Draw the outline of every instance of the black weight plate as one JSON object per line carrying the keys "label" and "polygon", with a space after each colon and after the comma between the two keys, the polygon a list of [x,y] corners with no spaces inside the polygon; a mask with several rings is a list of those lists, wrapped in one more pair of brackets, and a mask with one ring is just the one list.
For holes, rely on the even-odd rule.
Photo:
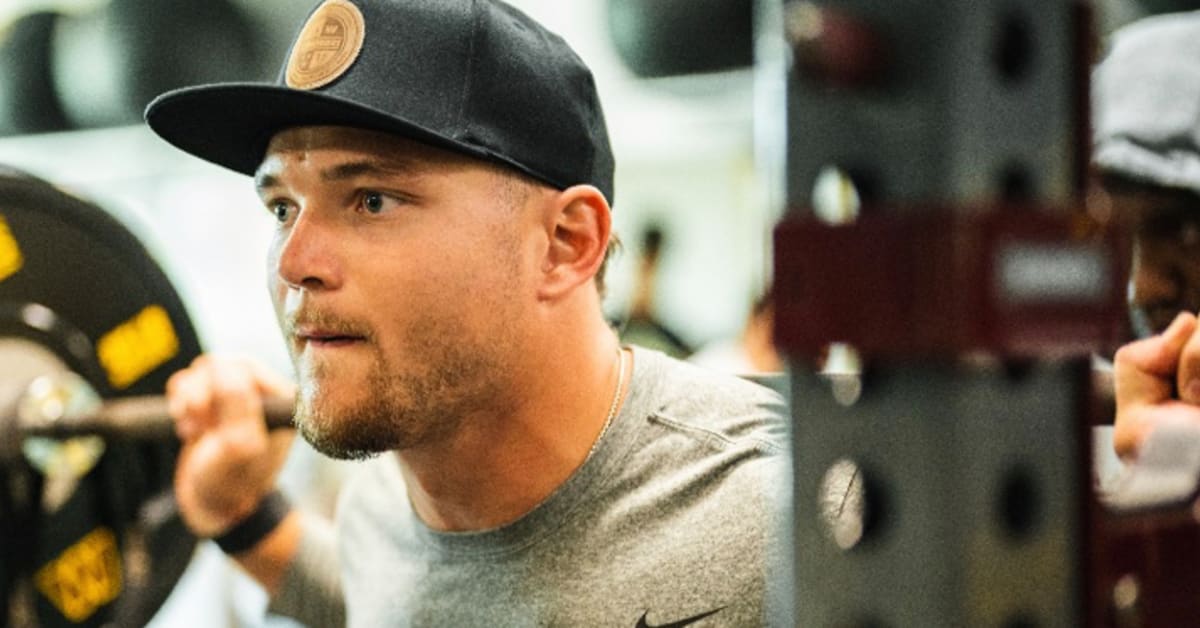
{"label": "black weight plate", "polygon": [[[176,291],[141,243],[121,224],[102,209],[33,178],[0,170],[0,338],[16,336],[48,349],[87,380],[103,398],[162,393],[169,374],[189,364],[200,352],[199,341]],[[178,442],[121,442],[109,441],[97,465],[83,477],[67,501],[54,512],[19,513],[0,483],[0,517],[9,516],[8,529],[29,522],[13,532],[29,544],[0,574],[6,602],[15,587],[33,591],[37,626],[143,625],[163,603],[191,558],[195,543],[174,513],[170,492]],[[37,490],[40,475],[23,460],[0,467],[0,482],[24,475]],[[34,324],[21,314],[30,310],[42,313]],[[6,610],[10,624],[17,609]]]}

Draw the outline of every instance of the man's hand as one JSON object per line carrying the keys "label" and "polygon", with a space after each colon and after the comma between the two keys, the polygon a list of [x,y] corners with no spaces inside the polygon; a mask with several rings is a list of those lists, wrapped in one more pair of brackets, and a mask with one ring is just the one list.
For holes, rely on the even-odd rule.
{"label": "man's hand", "polygon": [[269,434],[264,421],[263,399],[269,397],[294,397],[294,385],[250,360],[200,356],[191,366],[173,375],[167,383],[168,410],[176,420],[176,431],[183,444],[175,473],[175,493],[184,520],[193,533],[206,538],[220,535],[254,511],[260,501],[272,488],[285,459],[294,434],[290,429]]}
{"label": "man's hand", "polygon": [[1182,312],[1161,335],[1133,342],[1117,351],[1114,362],[1114,380],[1116,400],[1114,447],[1122,458],[1135,458],[1150,432],[1160,425],[1187,422],[1200,424],[1200,335],[1196,316]]}

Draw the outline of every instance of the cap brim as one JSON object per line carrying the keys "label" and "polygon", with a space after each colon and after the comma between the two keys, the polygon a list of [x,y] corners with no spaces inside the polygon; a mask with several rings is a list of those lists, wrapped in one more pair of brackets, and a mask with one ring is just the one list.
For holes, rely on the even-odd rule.
{"label": "cap brim", "polygon": [[185,88],[162,94],[148,105],[145,115],[147,124],[166,141],[186,152],[229,169],[252,176],[260,165],[272,137],[280,131],[293,127],[326,125],[355,127],[392,133],[426,143],[485,159],[504,162],[523,170],[520,166],[481,148],[444,137],[398,117],[324,93],[296,90],[273,84],[247,83],[228,83]]}

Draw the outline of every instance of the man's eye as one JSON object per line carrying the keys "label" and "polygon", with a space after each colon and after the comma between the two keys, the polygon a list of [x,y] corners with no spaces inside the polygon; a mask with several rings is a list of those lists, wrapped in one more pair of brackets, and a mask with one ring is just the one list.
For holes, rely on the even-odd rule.
{"label": "man's eye", "polygon": [[277,201],[272,204],[271,208],[278,222],[283,223],[287,222],[290,214],[290,208],[288,203],[281,201]]}
{"label": "man's eye", "polygon": [[1200,245],[1200,221],[1174,213],[1152,217],[1141,224],[1137,232],[1140,237],[1180,246],[1193,247]]}
{"label": "man's eye", "polygon": [[367,191],[363,196],[363,207],[368,213],[377,214],[383,211],[386,199],[382,193]]}

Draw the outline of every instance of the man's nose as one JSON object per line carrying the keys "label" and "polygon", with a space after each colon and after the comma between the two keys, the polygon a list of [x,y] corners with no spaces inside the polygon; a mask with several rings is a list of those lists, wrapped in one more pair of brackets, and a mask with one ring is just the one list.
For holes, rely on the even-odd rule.
{"label": "man's nose", "polygon": [[335,289],[341,285],[340,265],[338,261],[338,248],[339,240],[333,225],[316,212],[306,208],[301,208],[289,229],[283,234],[275,263],[278,277],[292,289],[325,290]]}

